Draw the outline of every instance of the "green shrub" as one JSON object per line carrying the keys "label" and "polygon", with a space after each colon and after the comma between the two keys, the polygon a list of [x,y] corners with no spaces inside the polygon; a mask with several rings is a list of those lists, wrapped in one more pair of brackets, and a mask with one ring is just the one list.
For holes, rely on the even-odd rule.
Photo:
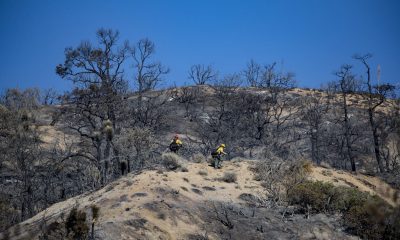
{"label": "green shrub", "polygon": [[302,212],[306,212],[310,207],[313,212],[323,212],[327,210],[331,198],[334,193],[334,186],[329,183],[324,183],[319,181],[315,182],[307,181],[294,186],[288,193],[288,199],[290,204],[299,205]]}
{"label": "green shrub", "polygon": [[334,193],[330,202],[330,206],[329,207],[331,211],[336,211],[345,212],[352,208],[354,206],[359,206],[364,205],[367,200],[371,197],[369,193],[362,192],[356,189],[343,186],[339,186],[334,188]]}
{"label": "green shrub", "polygon": [[301,212],[307,212],[311,209],[311,213],[318,213],[322,212],[331,213],[339,212],[343,213],[343,222],[348,232],[359,236],[365,239],[400,239],[400,211],[399,207],[394,209],[386,202],[378,196],[373,196],[369,194],[353,188],[341,186],[335,187],[330,183],[306,181],[295,186],[288,192],[288,200],[290,204],[296,204]]}

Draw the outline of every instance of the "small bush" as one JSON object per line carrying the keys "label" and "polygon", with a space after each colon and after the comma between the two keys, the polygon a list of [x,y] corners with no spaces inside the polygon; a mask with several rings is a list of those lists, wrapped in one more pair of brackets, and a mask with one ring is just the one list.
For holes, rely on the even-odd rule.
{"label": "small bush", "polygon": [[203,189],[209,191],[216,191],[216,189],[214,187],[204,186]]}
{"label": "small bush", "polygon": [[131,195],[132,198],[139,197],[144,197],[148,196],[148,194],[143,192],[138,192]]}
{"label": "small bush", "polygon": [[100,208],[96,205],[91,205],[92,216],[93,220],[98,219],[100,211]]}
{"label": "small bush", "polygon": [[162,156],[162,162],[165,168],[169,170],[174,170],[185,167],[185,160],[176,154],[174,153],[164,153]]}
{"label": "small bush", "polygon": [[200,190],[196,188],[192,188],[191,190],[193,190],[191,191],[199,195],[203,195],[203,192]]}
{"label": "small bush", "polygon": [[268,193],[268,199],[272,201],[272,204],[277,205],[284,203],[287,197],[287,193],[291,191],[293,187],[305,181],[307,177],[312,170],[312,166],[311,162],[302,160],[296,161],[285,161],[281,158],[269,153],[265,160],[258,161],[250,168],[255,174],[254,180],[261,181],[261,184],[265,189]]}
{"label": "small bush", "polygon": [[158,213],[157,217],[162,220],[166,220],[167,217],[165,213],[160,213],[162,212]]}
{"label": "small bush", "polygon": [[74,239],[86,239],[88,235],[89,227],[86,222],[86,213],[83,211],[76,209],[78,208],[73,208],[70,212],[68,217],[66,221],[65,222],[65,227],[67,231],[68,236],[70,236]]}
{"label": "small bush", "polygon": [[364,204],[370,197],[369,193],[362,192],[356,189],[343,186],[339,186],[334,188],[334,194],[331,199],[330,202],[330,209],[331,211],[335,211],[346,212],[347,211],[354,206],[360,206]]}
{"label": "small bush", "polygon": [[183,166],[179,169],[181,169],[181,172],[189,172],[188,168],[185,166]]}
{"label": "small bush", "polygon": [[201,170],[197,173],[202,176],[207,176],[208,174],[208,172],[204,170]]}
{"label": "small bush", "polygon": [[311,206],[312,212],[324,212],[327,208],[330,200],[333,194],[333,185],[328,183],[324,183],[319,181],[315,182],[305,182],[297,185],[290,190],[288,194],[289,203],[299,205],[302,212],[307,212]]}
{"label": "small bush", "polygon": [[206,162],[206,157],[204,155],[197,153],[198,154],[194,154],[191,158],[192,162],[197,163],[201,163]]}
{"label": "small bush", "polygon": [[222,176],[220,180],[228,183],[233,183],[237,181],[237,177],[236,173],[232,172],[225,172],[223,176]]}
{"label": "small bush", "polygon": [[327,170],[323,170],[322,173],[322,175],[327,176],[332,176],[333,174],[331,171]]}
{"label": "small bush", "polygon": [[300,170],[298,171],[305,173],[305,174],[309,174],[312,173],[312,169],[313,165],[311,161],[307,160],[301,160],[299,166],[300,166]]}

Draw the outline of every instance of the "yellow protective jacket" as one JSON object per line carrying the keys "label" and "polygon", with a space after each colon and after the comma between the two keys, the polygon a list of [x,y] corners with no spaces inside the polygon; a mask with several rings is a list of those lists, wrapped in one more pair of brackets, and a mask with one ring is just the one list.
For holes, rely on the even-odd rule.
{"label": "yellow protective jacket", "polygon": [[172,142],[174,142],[180,146],[183,144],[181,140],[179,139],[175,139],[177,140],[172,140]]}
{"label": "yellow protective jacket", "polygon": [[224,147],[220,146],[221,147],[218,147],[216,151],[218,155],[225,155],[226,153],[224,151]]}

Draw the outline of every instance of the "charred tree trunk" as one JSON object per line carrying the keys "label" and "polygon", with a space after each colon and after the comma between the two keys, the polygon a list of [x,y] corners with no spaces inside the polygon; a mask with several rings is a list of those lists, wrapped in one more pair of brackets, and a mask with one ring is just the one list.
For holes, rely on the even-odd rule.
{"label": "charred tree trunk", "polygon": [[348,109],[347,102],[346,93],[344,93],[342,94],[343,98],[343,104],[344,116],[345,140],[347,155],[349,161],[351,165],[351,169],[354,173],[356,171],[356,167],[354,157],[352,151],[351,141],[350,136],[350,126],[348,114]]}

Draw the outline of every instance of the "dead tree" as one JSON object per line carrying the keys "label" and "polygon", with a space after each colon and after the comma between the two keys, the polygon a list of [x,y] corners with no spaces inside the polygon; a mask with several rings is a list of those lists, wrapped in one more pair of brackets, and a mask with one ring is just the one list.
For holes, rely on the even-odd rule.
{"label": "dead tree", "polygon": [[356,171],[356,166],[355,161],[353,141],[352,139],[353,135],[353,128],[350,121],[349,104],[349,99],[348,99],[350,95],[355,93],[358,86],[357,81],[351,71],[352,67],[351,65],[343,65],[335,74],[339,79],[335,86],[338,92],[341,97],[341,103],[340,105],[343,112],[340,121],[343,127],[344,143],[345,152],[348,162],[350,162],[352,171]]}
{"label": "dead tree", "polygon": [[41,92],[41,101],[42,105],[51,105],[56,104],[58,103],[59,95],[56,91],[55,89],[49,88],[50,89],[45,89],[42,91]]}
{"label": "dead tree", "polygon": [[145,160],[151,159],[151,154],[154,149],[154,137],[151,129],[142,127],[136,127],[134,128],[124,129],[123,133],[119,137],[117,142],[119,147],[121,148],[120,152],[122,156],[121,160],[125,158],[128,172],[139,169],[143,168],[145,164]]}
{"label": "dead tree", "polygon": [[215,80],[217,78],[218,74],[213,68],[211,65],[206,66],[201,64],[197,64],[190,67],[189,74],[188,78],[193,81],[196,85],[204,85]]}
{"label": "dead tree", "polygon": [[137,86],[139,94],[140,93],[155,89],[162,80],[163,75],[167,74],[169,71],[169,69],[165,67],[159,62],[153,62],[152,58],[155,52],[155,46],[153,42],[148,39],[142,39],[134,46],[130,50],[131,55],[134,61],[135,78],[135,83]]}
{"label": "dead tree", "polygon": [[373,139],[375,156],[380,172],[384,172],[385,170],[381,156],[381,150],[380,152],[381,145],[378,131],[379,125],[376,119],[376,109],[383,104],[386,100],[389,93],[393,92],[395,86],[388,84],[382,84],[373,86],[371,78],[371,70],[370,65],[367,60],[373,56],[370,54],[363,55],[355,55],[353,58],[361,62],[365,68],[366,72],[367,78],[365,83],[367,88],[367,92],[365,95],[367,99],[367,106],[368,118],[371,131]]}
{"label": "dead tree", "polygon": [[[162,110],[161,106],[166,103],[160,99],[162,93],[155,97],[149,96],[144,97],[145,93],[151,90],[154,90],[163,79],[164,75],[168,74],[169,69],[161,64],[161,63],[152,59],[155,53],[155,46],[153,42],[148,39],[142,39],[135,44],[137,45],[130,47],[130,53],[133,59],[134,63],[133,67],[135,72],[134,78],[134,82],[137,88],[137,97],[135,100],[136,105],[134,106],[132,110],[137,117],[135,117],[135,121],[145,125],[148,127],[154,127],[148,124],[154,125],[154,121],[158,118],[162,116],[155,111]],[[157,115],[156,118],[148,116],[150,114]]]}
{"label": "dead tree", "polygon": [[248,84],[252,87],[271,89],[280,90],[293,88],[296,84],[294,77],[294,73],[290,72],[278,71],[276,68],[276,62],[262,66],[253,60],[251,60],[247,65],[246,69],[242,72]]}
{"label": "dead tree", "polygon": [[[0,137],[1,141],[0,146],[0,166],[8,171],[11,177],[10,180],[14,187],[8,194],[12,195],[11,200],[13,204],[17,205],[20,212],[20,220],[24,220],[36,214],[35,205],[38,196],[40,196],[40,187],[36,181],[38,164],[43,156],[43,152],[40,146],[40,139],[37,131],[36,118],[34,112],[39,107],[39,95],[37,89],[29,89],[22,91],[15,89],[10,89],[5,94],[0,111]],[[5,190],[1,189],[0,193]]]}
{"label": "dead tree", "polygon": [[262,74],[262,69],[260,65],[256,62],[254,60],[250,60],[250,62],[248,62],[246,68],[243,72],[244,77],[248,84],[252,87],[260,87],[261,85],[260,81]]}
{"label": "dead tree", "polygon": [[199,89],[196,87],[185,86],[173,92],[173,98],[183,105],[185,110],[185,118],[190,118],[191,122],[192,120],[191,111],[194,105],[196,104],[199,97]]}
{"label": "dead tree", "polygon": [[240,75],[236,74],[226,76],[222,79],[216,81],[212,87],[214,92],[213,96],[210,98],[213,109],[209,111],[205,111],[202,116],[196,119],[197,127],[196,132],[199,136],[200,141],[198,143],[202,146],[201,150],[203,154],[208,154],[210,150],[223,141],[227,142],[233,134],[235,124],[234,123],[238,116],[232,115],[232,108],[237,97],[236,92],[240,84]]}
{"label": "dead tree", "polygon": [[145,127],[150,129],[153,131],[157,131],[161,129],[165,124],[168,108],[167,110],[166,105],[171,96],[168,92],[164,91],[153,91],[151,92],[141,93],[137,92],[133,97],[128,100],[128,109],[125,116],[126,121],[125,125],[129,125],[131,127]]}
{"label": "dead tree", "polygon": [[303,106],[301,110],[302,119],[304,120],[308,129],[307,133],[309,136],[311,144],[311,156],[312,160],[318,164],[320,164],[321,160],[320,147],[322,139],[321,140],[322,134],[321,135],[322,128],[321,130],[324,117],[328,110],[328,105],[325,100],[324,96],[311,96],[305,98],[302,104]]}
{"label": "dead tree", "polygon": [[80,135],[82,142],[82,146],[78,146],[77,156],[85,158],[94,164],[98,169],[101,175],[100,180],[101,184],[106,184],[107,172],[110,163],[112,146],[112,137],[115,132],[119,132],[120,124],[122,94],[126,93],[127,87],[127,83],[123,78],[123,65],[127,58],[129,47],[126,41],[122,46],[118,46],[118,42],[119,32],[111,30],[101,29],[97,31],[97,37],[99,42],[99,46],[94,46],[89,42],[82,42],[77,48],[67,48],[65,51],[65,60],[64,64],[59,64],[56,68],[57,74],[66,79],[72,81],[77,87],[63,98],[63,106],[66,110],[66,119],[69,123],[69,127],[75,131]]}

